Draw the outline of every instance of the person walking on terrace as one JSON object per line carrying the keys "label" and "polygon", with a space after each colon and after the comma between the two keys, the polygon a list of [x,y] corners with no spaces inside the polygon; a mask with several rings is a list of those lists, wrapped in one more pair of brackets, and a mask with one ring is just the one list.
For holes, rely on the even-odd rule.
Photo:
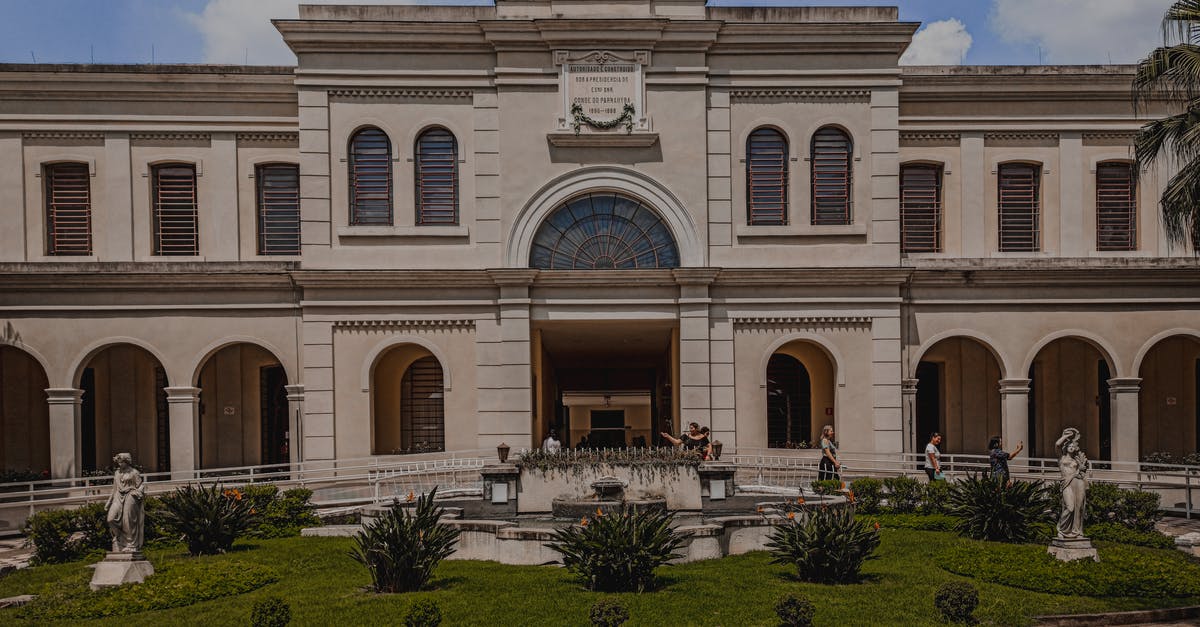
{"label": "person walking on terrace", "polygon": [[940,453],[939,446],[943,438],[940,433],[935,432],[931,434],[930,439],[925,448],[925,452],[924,469],[930,481],[940,480],[944,480],[944,476],[941,469],[940,462]]}
{"label": "person walking on terrace", "polygon": [[825,425],[822,430],[820,442],[821,457],[818,467],[818,480],[839,480],[841,464],[838,458],[838,451],[837,444],[834,439],[835,433],[832,425]]}

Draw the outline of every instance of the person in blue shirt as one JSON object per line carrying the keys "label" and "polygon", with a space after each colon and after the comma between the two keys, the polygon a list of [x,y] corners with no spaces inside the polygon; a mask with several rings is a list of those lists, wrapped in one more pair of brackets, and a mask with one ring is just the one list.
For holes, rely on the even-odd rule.
{"label": "person in blue shirt", "polygon": [[1001,478],[1007,485],[1011,485],[1011,481],[1008,463],[1011,459],[1015,458],[1023,449],[1023,442],[1018,443],[1017,448],[1010,453],[1003,450],[1003,444],[1001,436],[993,436],[989,442],[989,463],[992,476]]}

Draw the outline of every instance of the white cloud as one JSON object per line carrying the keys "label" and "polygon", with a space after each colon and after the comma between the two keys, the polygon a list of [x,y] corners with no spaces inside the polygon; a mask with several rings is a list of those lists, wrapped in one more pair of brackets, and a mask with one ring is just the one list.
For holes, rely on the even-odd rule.
{"label": "white cloud", "polygon": [[185,13],[185,17],[199,30],[204,40],[204,62],[224,64],[292,65],[297,62],[270,19],[294,19],[298,17],[298,6],[303,3],[308,4],[469,4],[478,0],[463,2],[456,0],[210,0],[201,13]]}
{"label": "white cloud", "polygon": [[916,33],[910,46],[900,60],[901,65],[955,65],[961,63],[974,40],[961,20],[952,18],[929,23]]}
{"label": "white cloud", "polygon": [[996,33],[1009,42],[1041,47],[1043,62],[1049,64],[1091,64],[1136,62],[1162,41],[1161,22],[1164,12],[1175,0],[994,0],[990,23]]}

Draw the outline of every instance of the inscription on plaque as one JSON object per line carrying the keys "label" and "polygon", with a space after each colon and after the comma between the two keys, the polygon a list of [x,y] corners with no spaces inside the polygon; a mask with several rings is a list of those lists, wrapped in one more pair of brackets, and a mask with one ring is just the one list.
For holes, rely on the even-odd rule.
{"label": "inscription on plaque", "polygon": [[626,105],[635,105],[637,92],[639,85],[639,66],[634,63],[571,63],[566,66],[569,79],[567,86],[570,106],[579,105],[587,117],[597,120],[610,120],[621,116]]}

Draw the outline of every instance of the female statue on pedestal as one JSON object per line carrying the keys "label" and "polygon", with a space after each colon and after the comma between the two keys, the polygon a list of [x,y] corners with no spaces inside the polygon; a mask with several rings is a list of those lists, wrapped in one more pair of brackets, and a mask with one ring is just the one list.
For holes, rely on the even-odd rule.
{"label": "female statue on pedestal", "polygon": [[143,546],[145,483],[139,471],[132,466],[132,456],[128,453],[119,453],[112,459],[118,467],[113,476],[113,490],[107,502],[107,522],[113,537],[113,553],[137,553]]}
{"label": "female statue on pedestal", "polygon": [[1059,462],[1059,466],[1062,479],[1061,485],[1062,493],[1062,510],[1057,523],[1058,538],[1082,538],[1089,463],[1079,444],[1080,433],[1076,428],[1068,427],[1056,443],[1062,453]]}

